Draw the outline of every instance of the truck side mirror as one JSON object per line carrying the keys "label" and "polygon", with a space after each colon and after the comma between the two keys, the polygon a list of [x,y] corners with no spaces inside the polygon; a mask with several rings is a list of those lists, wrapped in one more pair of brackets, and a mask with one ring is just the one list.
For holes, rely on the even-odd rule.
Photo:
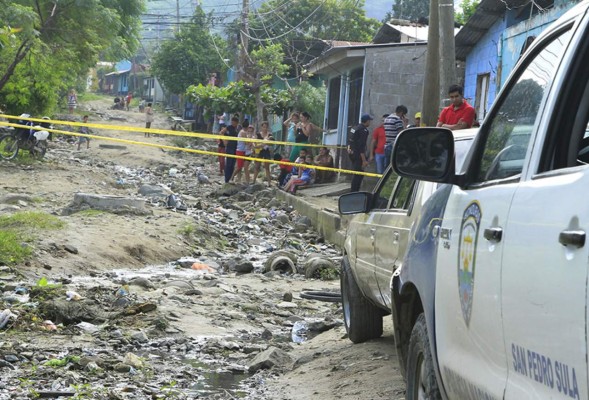
{"label": "truck side mirror", "polygon": [[345,194],[339,197],[338,205],[340,214],[345,215],[355,214],[360,213],[365,213],[369,211],[371,207],[372,199],[372,194],[367,192],[355,192],[351,193]]}
{"label": "truck side mirror", "polygon": [[449,129],[443,128],[411,128],[403,131],[398,135],[393,148],[393,154],[392,158],[393,168],[399,175],[413,179],[437,182],[451,183],[454,175],[454,138],[452,133]]}

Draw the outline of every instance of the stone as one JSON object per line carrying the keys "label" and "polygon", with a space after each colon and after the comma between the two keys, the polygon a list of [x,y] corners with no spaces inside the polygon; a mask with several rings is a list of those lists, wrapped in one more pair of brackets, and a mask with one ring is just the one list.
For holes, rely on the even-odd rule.
{"label": "stone", "polygon": [[281,223],[284,224],[288,224],[291,222],[289,216],[283,213],[281,213],[277,215],[275,219]]}
{"label": "stone", "polygon": [[230,197],[240,192],[240,188],[237,186],[233,184],[229,183],[225,183],[222,187],[215,191],[214,194],[217,197]]}
{"label": "stone", "polygon": [[268,329],[267,328],[262,332],[261,337],[262,339],[266,340],[270,340],[273,336],[272,332]]}
{"label": "stone", "polygon": [[306,224],[296,223],[294,225],[294,232],[298,233],[302,233],[306,232],[309,228]]}
{"label": "stone", "polygon": [[288,302],[292,302],[293,298],[293,294],[291,292],[287,292],[283,294],[283,301]]}
{"label": "stone", "polygon": [[147,289],[154,289],[155,285],[148,279],[143,277],[137,277],[135,278],[134,278],[129,281],[129,285],[132,285],[141,287]]}
{"label": "stone", "polygon": [[292,357],[284,351],[272,346],[257,355],[248,366],[248,372],[252,374],[262,369],[290,369],[294,363]]}
{"label": "stone", "polygon": [[104,195],[80,193],[76,193],[72,203],[62,211],[62,215],[70,215],[76,212],[87,209],[101,210],[119,214],[145,215],[152,213],[145,208],[145,200],[143,199],[111,195]]}
{"label": "stone", "polygon": [[122,373],[129,373],[131,370],[131,366],[123,363],[119,363],[114,366],[114,370],[117,372]]}
{"label": "stone", "polygon": [[301,224],[305,225],[310,228],[311,226],[312,228],[312,221],[309,217],[305,216],[300,216],[302,217],[297,218],[295,222],[297,224]]}
{"label": "stone", "polygon": [[253,263],[249,261],[245,260],[229,260],[226,265],[225,267],[227,270],[239,273],[251,273],[254,269]]}
{"label": "stone", "polygon": [[7,204],[11,204],[15,205],[19,204],[19,202],[29,203],[33,203],[35,199],[31,196],[23,194],[8,194],[0,198],[0,203]]}
{"label": "stone", "polygon": [[143,185],[139,187],[138,193],[141,195],[146,197],[150,197],[167,198],[170,193],[171,195],[171,191],[167,190],[163,187],[158,185]]}
{"label": "stone", "polygon": [[79,253],[78,249],[74,246],[69,244],[67,244],[63,246],[64,250],[72,254],[77,254]]}
{"label": "stone", "polygon": [[276,307],[284,309],[287,309],[298,308],[298,306],[296,303],[284,301],[277,304]]}
{"label": "stone", "polygon": [[147,343],[149,340],[145,332],[141,331],[138,331],[131,334],[131,340],[135,342],[142,343]]}

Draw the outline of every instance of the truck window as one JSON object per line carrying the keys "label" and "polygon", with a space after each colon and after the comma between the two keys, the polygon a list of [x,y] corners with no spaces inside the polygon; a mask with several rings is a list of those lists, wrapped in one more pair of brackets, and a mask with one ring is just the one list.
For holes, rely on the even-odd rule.
{"label": "truck window", "polygon": [[539,115],[539,109],[546,92],[553,80],[562,55],[565,51],[571,35],[571,30],[562,33],[536,52],[526,66],[522,69],[516,82],[511,86],[503,97],[502,103],[496,111],[487,129],[486,140],[480,159],[480,165],[474,180],[478,183],[509,178],[516,178],[522,172],[524,161],[534,126]]}
{"label": "truck window", "polygon": [[398,184],[390,206],[391,210],[392,209],[408,210],[410,206],[415,181],[410,179],[405,178],[401,178]]}
{"label": "truck window", "polygon": [[375,198],[374,209],[387,209],[389,200],[397,182],[398,176],[390,167],[385,173],[386,175],[376,194]]}

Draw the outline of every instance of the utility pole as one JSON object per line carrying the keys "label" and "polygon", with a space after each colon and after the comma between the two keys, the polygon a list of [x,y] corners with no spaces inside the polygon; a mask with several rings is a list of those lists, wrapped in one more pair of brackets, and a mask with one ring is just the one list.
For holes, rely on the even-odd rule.
{"label": "utility pole", "polygon": [[241,80],[245,80],[246,76],[246,69],[248,54],[249,36],[249,0],[243,0],[241,20],[240,41],[240,50],[238,60],[237,81]]}
{"label": "utility pole", "polygon": [[180,9],[179,0],[176,0],[176,14],[177,20],[175,32],[178,33],[179,33],[180,27]]}
{"label": "utility pole", "polygon": [[425,71],[425,75],[423,91],[422,122],[429,126],[435,126],[437,122],[439,106],[439,100],[440,84],[439,61],[440,57],[439,34],[438,0],[430,0],[430,9],[427,50]]}
{"label": "utility pole", "polygon": [[441,62],[440,71],[440,98],[441,102],[447,98],[447,90],[451,85],[456,83],[455,62],[455,49],[454,26],[454,6],[452,0],[439,0],[439,21],[440,43],[440,58]]}

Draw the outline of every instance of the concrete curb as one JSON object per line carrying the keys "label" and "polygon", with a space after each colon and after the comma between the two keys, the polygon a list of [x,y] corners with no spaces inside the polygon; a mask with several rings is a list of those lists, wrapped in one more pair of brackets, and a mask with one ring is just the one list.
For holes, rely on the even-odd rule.
{"label": "concrete curb", "polygon": [[276,197],[280,200],[291,206],[301,214],[310,218],[315,229],[329,242],[341,248],[344,244],[345,234],[341,231],[342,227],[342,220],[339,214],[323,209],[319,206],[308,201],[303,197],[294,196],[281,190],[276,190]]}

